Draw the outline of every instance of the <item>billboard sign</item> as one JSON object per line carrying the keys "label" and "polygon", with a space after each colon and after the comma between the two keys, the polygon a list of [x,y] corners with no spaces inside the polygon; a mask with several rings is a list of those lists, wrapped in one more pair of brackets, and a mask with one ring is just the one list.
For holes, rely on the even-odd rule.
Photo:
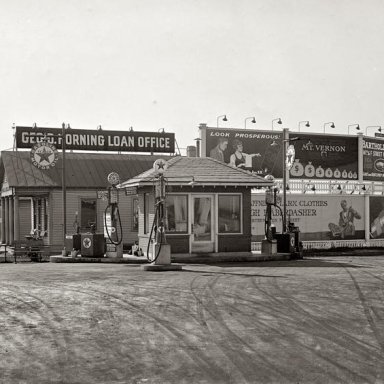
{"label": "billboard sign", "polygon": [[305,179],[333,179],[358,180],[358,137],[335,136],[329,136],[317,134],[299,133],[294,133],[290,132],[290,138],[297,137],[300,139],[294,143],[295,151],[295,161],[290,171],[290,178]]}
{"label": "billboard sign", "polygon": [[369,196],[369,204],[370,208],[369,210],[370,218],[369,223],[370,221],[370,238],[376,239],[377,238],[384,238],[384,196]]}
{"label": "billboard sign", "polygon": [[384,181],[384,139],[363,137],[363,179],[371,181]]}
{"label": "billboard sign", "polygon": [[244,170],[250,171],[259,175],[271,174],[277,178],[282,178],[283,161],[282,140],[283,134],[282,132],[241,129],[211,128],[204,128],[205,134],[202,135],[202,156],[210,157]]}
{"label": "billboard sign", "polygon": [[[287,196],[287,224],[290,222],[299,227],[301,240],[306,241],[361,239],[365,239],[364,222],[364,195],[333,195],[329,196],[311,195],[287,195]],[[265,196],[262,194],[252,194],[251,218],[252,236],[254,241],[261,241],[265,236],[264,231],[265,213],[266,209]],[[277,232],[282,232],[282,219],[280,210],[272,206],[272,222],[276,227]],[[282,207],[281,195],[277,197],[279,207]],[[383,220],[383,232],[384,230],[384,218]]]}
{"label": "billboard sign", "polygon": [[[95,130],[73,129],[65,129],[65,143],[66,149],[71,150],[108,151],[131,152],[146,152],[169,153],[174,153],[175,143],[174,133],[147,132],[129,131],[113,131]],[[41,142],[45,136],[47,142],[53,145],[58,149],[62,149],[62,129],[58,128],[42,128],[22,127],[18,126],[16,129],[16,144],[17,148],[31,148],[37,143]]]}

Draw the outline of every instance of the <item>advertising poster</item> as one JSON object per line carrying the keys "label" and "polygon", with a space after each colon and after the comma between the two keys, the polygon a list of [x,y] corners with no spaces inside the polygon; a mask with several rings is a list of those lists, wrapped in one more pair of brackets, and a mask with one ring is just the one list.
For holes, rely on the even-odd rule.
{"label": "advertising poster", "polygon": [[369,199],[370,207],[369,211],[370,215],[370,238],[375,239],[380,238],[384,238],[384,196],[370,196]]}
{"label": "advertising poster", "polygon": [[369,181],[384,181],[384,139],[375,138],[371,138],[365,137],[363,140],[363,179]]}
{"label": "advertising poster", "polygon": [[[287,195],[287,224],[292,223],[299,228],[301,241],[337,240],[360,239],[365,239],[364,222],[364,196],[354,195],[336,195],[332,196],[306,195]],[[264,227],[266,206],[264,194],[252,194],[251,223],[252,221],[252,237],[253,241],[261,241],[264,237]],[[272,206],[272,222],[275,226],[278,233],[282,233],[282,219],[280,210]],[[278,195],[278,205],[282,208],[282,197]]]}
{"label": "advertising poster", "polygon": [[210,157],[244,170],[247,170],[262,176],[270,174],[277,178],[282,178],[283,159],[282,146],[282,132],[239,129],[234,129],[206,128],[206,136],[202,143],[207,157]]}
{"label": "advertising poster", "polygon": [[358,137],[336,136],[329,136],[317,134],[303,134],[290,132],[290,138],[299,137],[298,141],[293,142],[295,149],[295,160],[290,171],[290,178],[307,179],[333,179],[358,180]]}

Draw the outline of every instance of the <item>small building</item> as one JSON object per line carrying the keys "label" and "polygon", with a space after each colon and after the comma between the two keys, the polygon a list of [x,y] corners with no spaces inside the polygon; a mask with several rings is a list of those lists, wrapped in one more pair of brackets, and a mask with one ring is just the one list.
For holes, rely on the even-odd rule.
{"label": "small building", "polygon": [[[43,238],[44,244],[49,245],[52,253],[60,251],[63,247],[63,221],[64,216],[62,178],[63,161],[61,152],[55,166],[48,169],[37,168],[32,164],[29,151],[2,151],[0,161],[1,203],[1,223],[0,232],[2,244],[12,245],[16,240],[23,240],[32,232],[36,232]],[[78,226],[81,232],[90,231],[92,225],[98,233],[103,233],[103,216],[107,203],[106,199],[107,177],[110,172],[117,172],[123,181],[131,178],[152,166],[158,156],[146,155],[91,153],[81,153],[67,152],[65,157],[66,183],[66,234],[73,234]],[[123,244],[130,244],[137,240],[138,229],[137,212],[138,197],[120,193],[119,200],[123,233]]]}
{"label": "small building", "polygon": [[[166,240],[171,246],[171,254],[189,254],[231,252],[251,252],[251,189],[256,188],[268,187],[274,184],[261,177],[223,163],[211,158],[187,157],[175,157],[167,161],[163,176],[166,184],[165,215]],[[155,188],[158,181],[158,172],[152,168],[133,178],[122,183],[120,187],[138,194],[139,220],[138,238],[140,247],[145,251],[147,248],[155,213]]]}

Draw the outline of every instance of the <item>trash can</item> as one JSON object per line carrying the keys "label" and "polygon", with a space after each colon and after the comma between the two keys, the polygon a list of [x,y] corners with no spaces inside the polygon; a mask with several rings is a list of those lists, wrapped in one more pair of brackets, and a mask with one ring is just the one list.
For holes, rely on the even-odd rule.
{"label": "trash can", "polygon": [[76,233],[77,234],[66,234],[65,247],[68,252],[71,252],[73,249],[79,251],[81,250],[81,235]]}
{"label": "trash can", "polygon": [[81,233],[81,257],[104,257],[105,247],[105,239],[103,234],[91,233]]}
{"label": "trash can", "polygon": [[278,234],[275,235],[275,239],[277,240],[277,252],[280,253],[294,253],[295,251],[295,233],[289,232],[288,233]]}

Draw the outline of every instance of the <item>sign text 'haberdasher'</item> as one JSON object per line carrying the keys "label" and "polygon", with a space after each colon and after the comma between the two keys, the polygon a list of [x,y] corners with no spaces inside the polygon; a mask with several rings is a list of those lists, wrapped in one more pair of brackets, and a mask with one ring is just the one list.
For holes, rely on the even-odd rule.
{"label": "sign text 'haberdasher'", "polygon": [[[174,153],[175,143],[174,133],[122,131],[86,130],[82,129],[65,129],[65,141],[66,149],[71,150],[110,151],[135,152],[153,152]],[[47,141],[58,149],[62,149],[62,129],[58,128],[46,128],[16,127],[16,144],[17,148],[30,148],[35,144],[42,141],[45,135]]]}

